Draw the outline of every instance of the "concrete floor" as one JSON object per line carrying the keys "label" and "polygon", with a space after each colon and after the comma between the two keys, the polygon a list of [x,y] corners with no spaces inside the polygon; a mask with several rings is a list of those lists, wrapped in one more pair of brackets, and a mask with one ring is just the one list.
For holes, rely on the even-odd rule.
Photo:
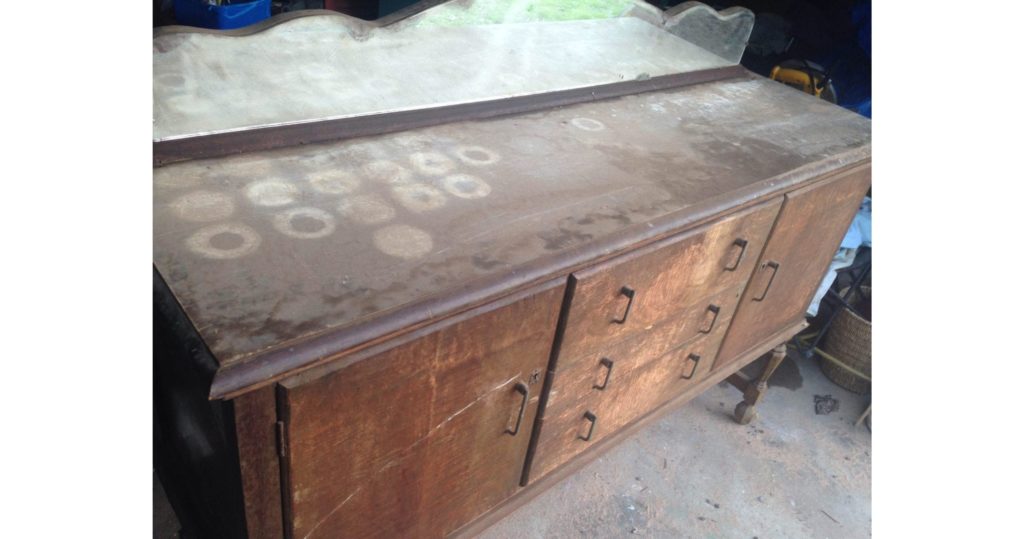
{"label": "concrete floor", "polygon": [[[858,538],[871,536],[871,436],[867,428],[852,425],[868,403],[868,397],[853,395],[824,378],[815,360],[794,359],[792,353],[781,365],[753,423],[740,427],[730,415],[741,394],[730,386],[721,383],[626,440],[561,483],[544,492],[481,535],[484,539],[653,537],[658,538]],[[157,484],[155,490],[154,538],[175,538],[176,525]],[[828,394],[840,402],[839,409],[828,415],[814,415],[814,396]]]}

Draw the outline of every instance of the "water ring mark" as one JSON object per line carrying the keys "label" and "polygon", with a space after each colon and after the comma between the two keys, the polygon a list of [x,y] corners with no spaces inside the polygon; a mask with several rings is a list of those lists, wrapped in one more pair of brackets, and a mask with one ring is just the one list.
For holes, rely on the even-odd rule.
{"label": "water ring mark", "polygon": [[478,177],[466,174],[457,174],[443,178],[441,182],[445,190],[454,196],[465,199],[473,199],[482,198],[488,196],[491,191],[491,187]]}
{"label": "water ring mark", "polygon": [[586,131],[600,131],[605,129],[605,125],[600,121],[584,117],[578,117],[572,119],[570,122],[573,126]]}
{"label": "water ring mark", "polygon": [[311,187],[315,190],[321,193],[331,195],[344,195],[355,191],[360,186],[360,179],[346,170],[338,169],[316,172],[308,178]]}
{"label": "water ring mark", "polygon": [[412,175],[409,170],[391,161],[379,160],[367,164],[362,167],[362,170],[365,175],[373,180],[383,183],[396,184],[403,184],[412,181]]}
{"label": "water ring mark", "polygon": [[263,180],[248,184],[245,189],[245,193],[248,199],[254,204],[258,206],[271,207],[277,207],[287,205],[294,202],[298,193],[298,189],[292,184],[279,180]]}
{"label": "water ring mark", "polygon": [[417,152],[410,154],[409,159],[416,170],[424,174],[438,176],[450,173],[455,167],[455,162],[448,157],[442,154],[434,152]]}
{"label": "water ring mark", "polygon": [[445,204],[447,199],[441,191],[428,185],[420,183],[412,183],[403,185],[396,185],[392,187],[392,193],[399,203],[409,210],[417,213],[432,210],[439,208]]}
{"label": "water ring mark", "polygon": [[492,150],[479,146],[459,146],[454,151],[456,157],[464,163],[475,166],[484,166],[494,164],[500,160],[500,155]]}
{"label": "water ring mark", "polygon": [[301,239],[312,239],[324,237],[333,233],[336,228],[334,217],[329,213],[321,209],[309,207],[298,207],[289,209],[275,214],[273,218],[273,225],[276,230],[288,236]]}
{"label": "water ring mark", "polygon": [[374,234],[374,245],[382,252],[391,256],[404,259],[412,259],[419,258],[433,251],[432,237],[426,231],[407,225],[391,225],[378,230]]}
{"label": "water ring mark", "polygon": [[252,253],[258,248],[261,242],[261,238],[252,228],[242,224],[234,223],[224,223],[203,227],[185,240],[186,246],[191,251],[206,258],[220,260],[235,259]]}

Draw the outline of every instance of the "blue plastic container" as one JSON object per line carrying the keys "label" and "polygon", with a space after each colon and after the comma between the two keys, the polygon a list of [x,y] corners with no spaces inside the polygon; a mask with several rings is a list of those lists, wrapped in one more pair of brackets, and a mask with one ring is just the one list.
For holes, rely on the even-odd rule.
{"label": "blue plastic container", "polygon": [[174,0],[175,18],[178,24],[192,26],[215,29],[231,29],[243,27],[259,22],[270,17],[271,0],[236,0],[229,4],[219,5],[211,5],[203,0]]}

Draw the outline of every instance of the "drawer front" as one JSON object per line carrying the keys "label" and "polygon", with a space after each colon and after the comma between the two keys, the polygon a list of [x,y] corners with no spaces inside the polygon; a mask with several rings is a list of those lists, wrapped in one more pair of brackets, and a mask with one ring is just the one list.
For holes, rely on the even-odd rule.
{"label": "drawer front", "polygon": [[[555,368],[555,374],[546,405],[548,411],[557,411],[565,402],[573,403],[599,397],[607,387],[617,386],[634,371],[674,349],[708,334],[719,333],[728,325],[738,302],[743,287],[737,287],[694,302],[690,309],[655,326],[645,328],[639,333],[599,351],[583,356],[572,362],[563,363],[559,361]],[[713,307],[718,313],[711,313]]]}
{"label": "drawer front", "polygon": [[285,429],[284,488],[289,537],[443,537],[504,500],[518,489],[565,287],[562,281],[504,301],[504,305],[482,308],[464,315],[454,323],[330,374],[307,380],[302,375],[281,384],[278,397]]}
{"label": "drawer front", "polygon": [[725,290],[746,282],[764,245],[781,203],[780,199],[736,213],[704,227],[665,240],[573,275],[574,291],[559,354],[559,362],[570,362],[599,350],[616,341],[637,333],[688,308],[695,298],[704,297],[716,291]]}
{"label": "drawer front", "polygon": [[564,367],[558,367],[553,379],[528,479],[534,481],[571,459],[594,443],[654,409],[699,381],[710,372],[717,351],[743,288],[738,287],[710,299],[723,303],[719,320],[709,333],[690,332],[695,323],[670,321],[609,348],[606,353],[597,353]]}
{"label": "drawer front", "polygon": [[834,178],[787,194],[776,223],[738,308],[735,318],[722,346],[715,369],[728,365],[784,328],[802,320],[807,307],[819,285],[870,185],[870,166],[862,166],[844,173]]}

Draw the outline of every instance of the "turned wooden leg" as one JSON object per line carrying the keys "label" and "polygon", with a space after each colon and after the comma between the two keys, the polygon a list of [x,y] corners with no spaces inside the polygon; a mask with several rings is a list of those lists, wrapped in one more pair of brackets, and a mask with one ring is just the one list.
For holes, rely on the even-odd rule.
{"label": "turned wooden leg", "polygon": [[734,418],[740,424],[745,425],[751,422],[756,415],[756,406],[762,398],[768,387],[768,381],[777,368],[786,357],[787,347],[785,342],[772,350],[768,363],[758,378],[749,382],[744,390],[744,398],[736,407],[734,411]]}

